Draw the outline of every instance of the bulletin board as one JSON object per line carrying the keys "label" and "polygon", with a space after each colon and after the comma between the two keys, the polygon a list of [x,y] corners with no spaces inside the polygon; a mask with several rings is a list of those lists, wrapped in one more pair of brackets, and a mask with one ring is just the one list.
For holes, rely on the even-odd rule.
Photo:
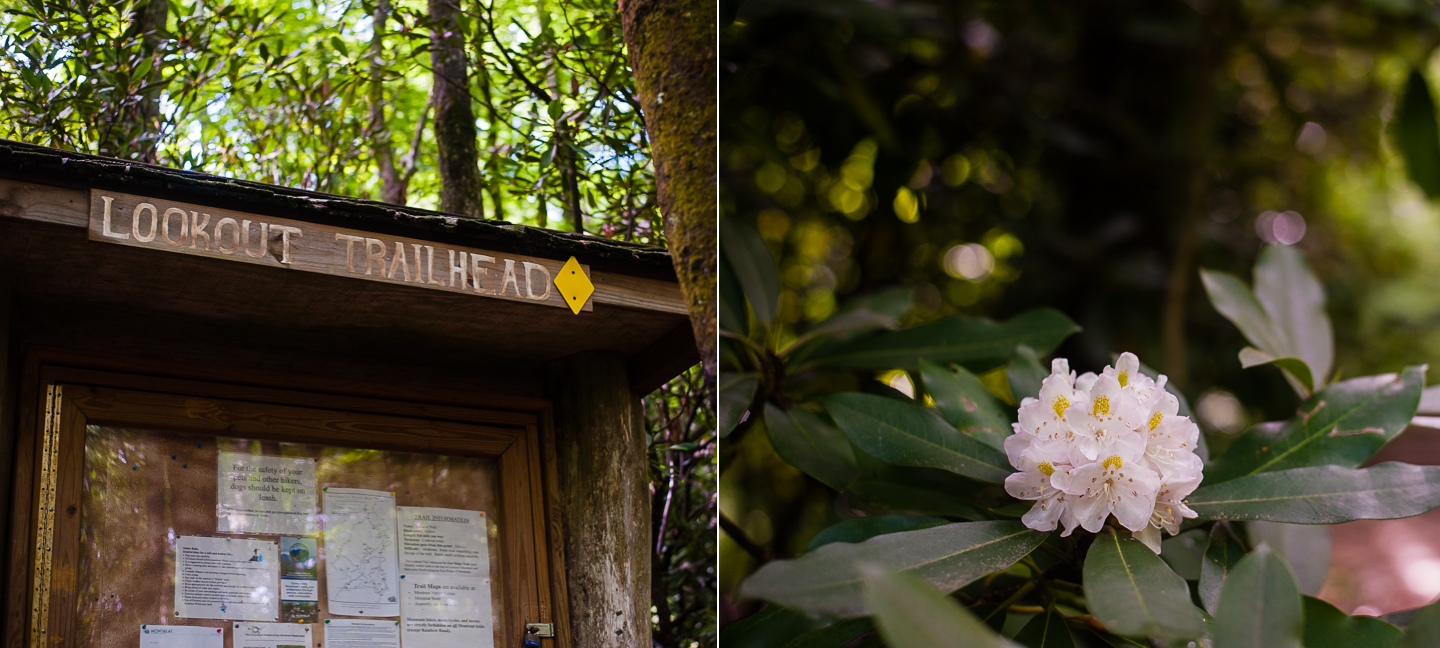
{"label": "bulletin board", "polygon": [[[553,623],[552,580],[561,572],[548,551],[537,419],[532,414],[480,411],[335,397],[312,398],[292,392],[172,381],[177,393],[131,389],[118,376],[79,371],[91,380],[68,380],[60,369],[44,386],[38,435],[19,449],[29,460],[29,515],[20,515],[28,590],[20,603],[28,617],[24,645],[65,647],[194,645],[233,648],[298,645],[345,648],[344,637],[393,635],[404,648],[518,645],[526,623]],[[194,639],[152,635],[172,628],[197,633]],[[261,638],[261,630],[296,635],[295,641]]]}

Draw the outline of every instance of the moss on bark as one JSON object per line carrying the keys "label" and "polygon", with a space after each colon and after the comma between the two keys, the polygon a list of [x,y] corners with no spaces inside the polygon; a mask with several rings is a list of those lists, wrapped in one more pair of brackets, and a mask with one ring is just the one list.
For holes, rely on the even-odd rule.
{"label": "moss on bark", "polygon": [[715,24],[716,6],[714,0],[621,0],[620,6],[626,43],[649,138],[658,186],[658,201],[675,270],[686,298],[697,343],[709,384],[713,386],[716,372],[717,327],[716,76]]}

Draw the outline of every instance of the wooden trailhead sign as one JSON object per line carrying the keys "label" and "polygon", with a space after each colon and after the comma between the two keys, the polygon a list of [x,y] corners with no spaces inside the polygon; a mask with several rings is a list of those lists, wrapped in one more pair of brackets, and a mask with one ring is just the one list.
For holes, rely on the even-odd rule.
{"label": "wooden trailhead sign", "polygon": [[[407,285],[576,310],[591,310],[589,268],[577,263],[567,270],[565,261],[455,247],[409,238],[379,235],[355,230],[95,189],[90,192],[89,240],[360,279]],[[579,290],[564,290],[574,282],[580,282]],[[583,272],[583,280],[569,275]]]}
{"label": "wooden trailhead sign", "polygon": [[[423,646],[443,630],[453,646],[515,646],[534,636],[542,648],[605,648],[650,644],[651,516],[643,398],[698,362],[694,331],[669,253],[651,245],[298,189],[0,140],[0,447],[0,482],[10,485],[0,527],[8,546],[0,624],[5,647],[80,648],[141,645],[166,633],[188,648],[237,648],[247,627],[289,633],[278,645],[347,644],[346,635],[383,630],[389,645]],[[371,537],[313,521],[358,519],[363,511]],[[456,601],[437,616],[434,585]]]}

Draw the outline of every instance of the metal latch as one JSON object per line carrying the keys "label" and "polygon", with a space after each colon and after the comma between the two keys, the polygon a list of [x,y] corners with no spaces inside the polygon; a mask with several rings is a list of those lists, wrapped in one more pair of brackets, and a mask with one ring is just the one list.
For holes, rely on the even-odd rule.
{"label": "metal latch", "polygon": [[527,633],[534,633],[537,637],[544,638],[554,638],[554,628],[553,623],[527,623],[525,627]]}

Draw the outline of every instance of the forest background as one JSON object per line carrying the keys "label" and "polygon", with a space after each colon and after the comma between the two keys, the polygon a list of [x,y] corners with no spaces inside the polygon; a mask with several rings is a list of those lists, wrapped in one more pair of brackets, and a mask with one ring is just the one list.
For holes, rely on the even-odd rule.
{"label": "forest background", "polygon": [[[691,297],[692,311],[713,310],[714,248],[714,163],[681,155],[657,158],[650,138],[690,138],[693,148],[714,147],[713,49],[687,47],[695,29],[712,44],[714,3],[674,2],[664,11],[643,0],[618,6],[613,0],[360,0],[269,2],[238,0],[71,2],[67,0],[2,0],[0,18],[0,138],[311,190],[669,247],[676,255],[683,285],[709,268],[708,288]],[[652,590],[654,642],[665,648],[715,644],[716,454],[713,363],[703,363],[644,398],[650,455],[654,544]],[[666,56],[666,66],[699,81],[702,98],[667,80],[632,70],[627,38],[646,44],[646,57]],[[685,203],[694,188],[709,207]]]}
{"label": "forest background", "polygon": [[[1206,267],[1246,277],[1264,244],[1296,245],[1321,279],[1334,323],[1337,376],[1355,377],[1440,361],[1440,208],[1440,152],[1431,85],[1440,78],[1440,22],[1431,4],[1406,0],[1245,0],[940,2],[933,0],[722,0],[721,5],[721,225],[734,218],[754,227],[779,266],[779,304],[765,342],[782,350],[829,318],[862,308],[896,317],[901,329],[956,315],[981,315],[1003,320],[1034,307],[1054,306],[1084,328],[1054,352],[1080,371],[1099,371],[1119,351],[1133,351],[1185,391],[1215,449],[1252,423],[1289,417],[1299,400],[1275,369],[1242,370],[1236,354],[1247,342],[1208,302],[1197,272]],[[839,521],[845,496],[779,459],[762,427],[742,424],[721,443],[721,625],[756,610],[757,602],[733,602],[738,583],[765,561],[799,555],[819,531]],[[852,384],[826,383],[821,390],[883,392],[912,387],[903,372],[853,373]],[[735,371],[742,344],[722,344],[722,370]]]}

